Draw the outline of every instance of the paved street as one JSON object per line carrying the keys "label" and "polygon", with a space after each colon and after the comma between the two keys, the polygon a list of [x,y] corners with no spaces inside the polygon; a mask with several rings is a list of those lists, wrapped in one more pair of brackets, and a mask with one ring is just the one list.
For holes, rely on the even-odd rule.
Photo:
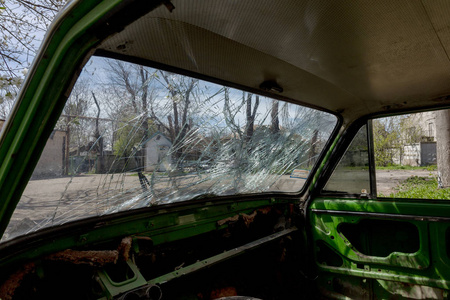
{"label": "paved street", "polygon": [[[157,201],[167,203],[174,200],[183,201],[205,193],[222,195],[233,194],[238,190],[242,192],[275,191],[285,191],[294,192],[300,189],[304,183],[304,179],[292,178],[288,175],[278,176],[248,175],[245,180],[236,180],[236,176],[218,176],[207,174],[190,174],[171,179],[167,176],[161,175],[154,178],[148,177],[153,187],[148,192],[144,192],[140,184],[137,174],[82,175],[73,177],[68,177],[30,181],[12,218],[6,234],[19,235],[40,228],[64,223],[77,219],[152,205]],[[410,176],[436,176],[436,172],[417,170],[383,170],[377,172],[378,192],[386,195],[395,192],[394,188]],[[348,174],[347,179],[343,178],[340,184],[344,182],[355,185],[355,189],[360,190],[359,183],[353,179],[358,177],[358,171],[353,171]],[[367,176],[367,172],[361,171],[361,176]],[[243,182],[248,182],[244,187]]]}
{"label": "paved street", "polygon": [[205,173],[201,174],[188,174],[171,178],[163,174],[154,177],[147,176],[152,188],[144,192],[137,174],[111,174],[105,175],[97,174],[37,180],[30,181],[12,218],[6,234],[15,236],[27,233],[30,229],[34,230],[45,227],[61,224],[78,219],[148,206],[158,203],[166,203],[187,200],[202,194],[213,195],[228,195],[233,194],[237,191],[243,193],[247,192],[254,193],[260,191],[286,191],[293,192],[300,189],[304,183],[304,179],[292,178],[288,175],[247,175],[246,179],[240,178],[243,174],[226,175]]}

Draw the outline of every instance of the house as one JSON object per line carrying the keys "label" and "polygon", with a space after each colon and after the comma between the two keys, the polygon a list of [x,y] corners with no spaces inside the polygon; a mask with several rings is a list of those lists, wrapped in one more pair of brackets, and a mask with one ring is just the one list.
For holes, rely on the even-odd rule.
{"label": "house", "polygon": [[65,156],[66,137],[67,135],[66,131],[54,130],[47,141],[44,149],[37,165],[33,173],[32,178],[35,179],[53,177],[58,177],[63,175],[64,162]]}
{"label": "house", "polygon": [[425,112],[421,113],[411,114],[402,121],[405,129],[404,135],[402,139],[404,145],[402,151],[396,150],[396,155],[394,155],[393,160],[394,164],[416,166],[424,166],[436,164],[436,117],[435,112]]}
{"label": "house", "polygon": [[171,162],[172,164],[171,155],[169,151],[172,145],[172,143],[165,135],[160,132],[157,132],[151,136],[148,140],[143,143],[145,146],[145,165],[144,169],[146,172],[159,171],[164,172],[170,169]]}
{"label": "house", "polygon": [[[62,176],[64,173],[64,167],[65,153],[66,139],[67,135],[66,131],[60,130],[54,130],[51,134],[47,142],[36,167],[32,175],[32,179],[37,179]],[[3,126],[6,120],[0,120],[0,130]]]}

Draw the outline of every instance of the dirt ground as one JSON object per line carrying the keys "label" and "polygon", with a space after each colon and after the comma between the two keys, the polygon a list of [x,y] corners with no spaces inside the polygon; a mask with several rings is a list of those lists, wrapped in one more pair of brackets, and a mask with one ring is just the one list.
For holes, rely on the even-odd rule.
{"label": "dirt ground", "polygon": [[388,195],[395,192],[395,188],[405,180],[410,177],[414,176],[423,177],[437,177],[437,171],[417,170],[378,170],[376,173],[377,189],[377,193],[380,194]]}

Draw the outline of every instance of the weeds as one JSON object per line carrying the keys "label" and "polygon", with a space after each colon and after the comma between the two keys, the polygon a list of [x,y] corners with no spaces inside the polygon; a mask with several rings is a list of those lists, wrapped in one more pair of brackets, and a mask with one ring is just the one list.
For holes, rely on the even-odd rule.
{"label": "weeds", "polygon": [[397,187],[398,191],[387,196],[380,194],[380,197],[400,198],[423,199],[450,199],[450,189],[439,189],[437,179],[434,177],[426,177],[412,176],[406,180],[400,185]]}
{"label": "weeds", "polygon": [[387,166],[376,166],[376,169],[379,170],[419,170],[436,171],[437,169],[437,165],[422,166],[418,166],[400,165],[389,165]]}

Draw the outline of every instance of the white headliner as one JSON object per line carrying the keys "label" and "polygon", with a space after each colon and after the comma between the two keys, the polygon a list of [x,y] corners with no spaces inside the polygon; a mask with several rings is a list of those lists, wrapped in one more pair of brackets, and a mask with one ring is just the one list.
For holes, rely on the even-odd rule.
{"label": "white headliner", "polygon": [[174,0],[175,9],[171,14],[164,5],[148,14],[102,43],[100,49],[152,61],[257,89],[263,81],[274,80],[285,90],[279,95],[304,103],[341,113],[347,122],[368,114],[395,109],[405,109],[450,104],[450,100],[443,100],[443,96],[450,95],[450,2],[445,0],[421,1],[404,0],[400,1],[276,1]]}

